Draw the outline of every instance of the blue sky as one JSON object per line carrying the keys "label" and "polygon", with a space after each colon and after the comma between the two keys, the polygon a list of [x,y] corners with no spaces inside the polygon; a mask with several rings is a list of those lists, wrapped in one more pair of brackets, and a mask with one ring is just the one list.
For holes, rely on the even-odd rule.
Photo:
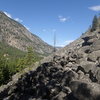
{"label": "blue sky", "polygon": [[92,20],[95,14],[97,14],[97,16],[100,12],[100,0],[0,0],[0,10],[5,11],[8,15],[10,17],[20,22],[21,23],[26,27],[33,33],[40,37],[41,39],[50,44],[53,45],[53,40],[54,32],[56,35],[56,45],[59,46],[64,46],[70,42],[78,38],[83,33],[88,29],[92,22]]}

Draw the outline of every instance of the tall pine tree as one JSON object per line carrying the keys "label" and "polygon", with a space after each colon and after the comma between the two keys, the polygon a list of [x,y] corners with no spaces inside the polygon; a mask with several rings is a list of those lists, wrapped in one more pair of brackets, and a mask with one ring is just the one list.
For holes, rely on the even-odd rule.
{"label": "tall pine tree", "polygon": [[98,25],[98,19],[96,15],[95,15],[93,19],[91,31],[95,31],[97,29]]}

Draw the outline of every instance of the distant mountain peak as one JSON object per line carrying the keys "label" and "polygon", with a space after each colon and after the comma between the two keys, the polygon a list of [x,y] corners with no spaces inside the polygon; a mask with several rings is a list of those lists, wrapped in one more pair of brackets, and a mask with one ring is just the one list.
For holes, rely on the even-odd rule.
{"label": "distant mountain peak", "polygon": [[33,47],[36,52],[44,54],[49,54],[53,51],[53,47],[49,45],[43,41],[37,36],[33,34],[26,29],[23,25],[16,21],[8,17],[4,12],[0,11],[0,41],[3,42],[4,42],[13,47],[15,47],[23,51],[26,51],[29,46]]}

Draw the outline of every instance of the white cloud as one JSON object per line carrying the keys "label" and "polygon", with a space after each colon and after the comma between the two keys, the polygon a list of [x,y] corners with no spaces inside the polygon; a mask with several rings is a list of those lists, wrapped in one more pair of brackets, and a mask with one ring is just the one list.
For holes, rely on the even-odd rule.
{"label": "white cloud", "polygon": [[11,14],[10,14],[6,12],[3,12],[10,18],[12,18]]}
{"label": "white cloud", "polygon": [[58,45],[57,47],[64,47],[66,45],[60,44],[62,45]]}
{"label": "white cloud", "polygon": [[13,19],[19,22],[23,22],[24,21],[18,18],[14,18],[12,16],[12,15],[7,12],[3,12],[10,18],[13,18]]}
{"label": "white cloud", "polygon": [[30,28],[25,25],[23,26],[28,30],[30,30]]}
{"label": "white cloud", "polygon": [[66,40],[64,43],[56,45],[59,47],[63,47],[74,41],[75,40]]}
{"label": "white cloud", "polygon": [[53,34],[55,31],[56,33],[56,29],[52,29]]}
{"label": "white cloud", "polygon": [[24,21],[18,18],[13,19],[19,22],[23,22]]}
{"label": "white cloud", "polygon": [[90,10],[96,11],[100,11],[100,5],[96,6],[89,7]]}
{"label": "white cloud", "polygon": [[45,32],[48,30],[44,29],[41,31]]}
{"label": "white cloud", "polygon": [[66,45],[74,41],[75,40],[67,40],[65,41]]}
{"label": "white cloud", "polygon": [[65,22],[69,20],[71,18],[69,17],[58,16],[60,22]]}

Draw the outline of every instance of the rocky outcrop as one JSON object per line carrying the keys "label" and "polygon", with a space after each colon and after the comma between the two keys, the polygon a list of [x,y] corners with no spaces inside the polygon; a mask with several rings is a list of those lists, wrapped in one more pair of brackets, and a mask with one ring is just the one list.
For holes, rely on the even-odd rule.
{"label": "rocky outcrop", "polygon": [[64,67],[59,64],[59,65],[52,62],[48,62],[46,63],[45,63],[40,66],[34,71],[30,71],[30,72],[25,74],[20,77],[22,78],[19,78],[18,82],[2,91],[1,91],[0,95],[0,99],[11,100],[37,100],[41,99],[40,100],[44,99],[49,100],[54,100],[58,99],[59,100],[63,100],[63,98],[67,98],[67,96],[71,93],[71,89],[69,88],[69,84],[72,80],[76,80],[78,78],[78,74],[72,70],[68,68],[65,69]]}

